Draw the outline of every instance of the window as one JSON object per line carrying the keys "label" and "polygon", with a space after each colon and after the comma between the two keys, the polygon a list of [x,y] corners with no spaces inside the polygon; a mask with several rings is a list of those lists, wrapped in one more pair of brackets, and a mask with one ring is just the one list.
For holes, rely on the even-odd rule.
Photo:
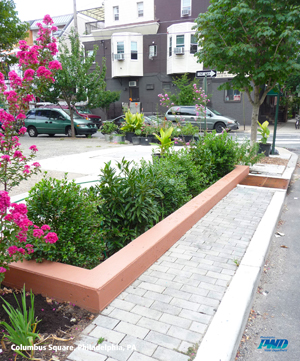
{"label": "window", "polygon": [[117,21],[119,20],[119,6],[114,6],[113,8],[114,20]]}
{"label": "window", "polygon": [[190,16],[191,14],[191,0],[181,0],[181,16]]}
{"label": "window", "polygon": [[179,47],[184,48],[184,35],[177,35],[176,38],[176,45],[177,49]]}
{"label": "window", "polygon": [[174,49],[174,54],[177,55],[183,55],[185,51],[184,46],[184,35],[177,35],[176,38],[176,47]]}
{"label": "window", "polygon": [[172,56],[172,37],[170,37],[169,40],[169,56]]}
{"label": "window", "polygon": [[138,2],[137,5],[138,17],[143,17],[144,15],[143,8],[144,10],[143,2]]}
{"label": "window", "polygon": [[150,45],[149,48],[149,58],[151,59],[155,56],[157,56],[157,45]]}
{"label": "window", "polygon": [[[94,51],[92,50],[87,50],[86,52],[86,56],[87,58],[93,56]],[[93,61],[93,64],[95,64],[95,61]]]}
{"label": "window", "polygon": [[225,90],[225,102],[240,102],[241,100],[241,95],[240,91],[231,89],[229,90]]}
{"label": "window", "polygon": [[195,54],[197,51],[197,43],[196,36],[193,34],[191,34],[191,38],[190,51],[191,54]]}
{"label": "window", "polygon": [[137,44],[137,42],[131,42],[131,59],[135,60],[138,59]]}
{"label": "window", "polygon": [[124,54],[124,42],[117,42],[117,53],[120,54]]}

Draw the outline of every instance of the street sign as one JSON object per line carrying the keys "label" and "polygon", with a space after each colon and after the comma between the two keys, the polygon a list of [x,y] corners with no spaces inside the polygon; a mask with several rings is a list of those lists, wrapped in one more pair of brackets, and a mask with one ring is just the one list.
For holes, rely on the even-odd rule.
{"label": "street sign", "polygon": [[216,77],[217,73],[217,71],[215,70],[205,70],[201,71],[196,71],[196,78],[201,78],[206,76],[209,77]]}

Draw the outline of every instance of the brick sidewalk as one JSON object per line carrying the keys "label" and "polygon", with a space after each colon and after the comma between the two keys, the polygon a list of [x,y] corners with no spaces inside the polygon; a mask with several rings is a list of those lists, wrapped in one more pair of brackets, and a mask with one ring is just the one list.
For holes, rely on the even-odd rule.
{"label": "brick sidewalk", "polygon": [[[221,201],[140,277],[114,300],[83,332],[77,343],[78,347],[69,355],[68,360],[77,361],[148,361],[152,360],[171,361],[186,361],[190,358],[185,354],[188,348],[201,341],[236,270],[236,265],[242,258],[254,233],[274,194],[274,190],[238,186]],[[99,345],[99,349],[95,349],[99,338],[105,338],[104,342]]]}

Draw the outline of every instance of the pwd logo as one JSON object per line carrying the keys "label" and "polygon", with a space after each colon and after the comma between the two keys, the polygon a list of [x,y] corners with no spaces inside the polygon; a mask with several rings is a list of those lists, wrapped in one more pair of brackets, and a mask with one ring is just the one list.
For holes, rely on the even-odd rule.
{"label": "pwd logo", "polygon": [[263,349],[263,347],[265,351],[274,352],[287,351],[288,341],[287,339],[277,339],[274,337],[265,337],[261,336],[261,341],[259,346],[258,349]]}

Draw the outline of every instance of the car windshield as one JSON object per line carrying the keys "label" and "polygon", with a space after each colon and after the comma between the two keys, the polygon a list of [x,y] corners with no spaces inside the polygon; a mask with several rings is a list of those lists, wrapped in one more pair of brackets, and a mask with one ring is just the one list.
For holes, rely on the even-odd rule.
{"label": "car windshield", "polygon": [[214,113],[216,115],[221,115],[219,116],[223,115],[219,112],[215,110],[210,108],[211,107],[207,107],[207,109]]}
{"label": "car windshield", "polygon": [[[73,118],[80,119],[85,118],[81,116],[74,111],[73,114]],[[65,111],[70,117],[70,110],[68,109],[63,109],[64,113]]]}
{"label": "car windshield", "polygon": [[80,113],[87,114],[92,114],[90,110],[90,109],[84,107],[76,106],[76,108]]}

